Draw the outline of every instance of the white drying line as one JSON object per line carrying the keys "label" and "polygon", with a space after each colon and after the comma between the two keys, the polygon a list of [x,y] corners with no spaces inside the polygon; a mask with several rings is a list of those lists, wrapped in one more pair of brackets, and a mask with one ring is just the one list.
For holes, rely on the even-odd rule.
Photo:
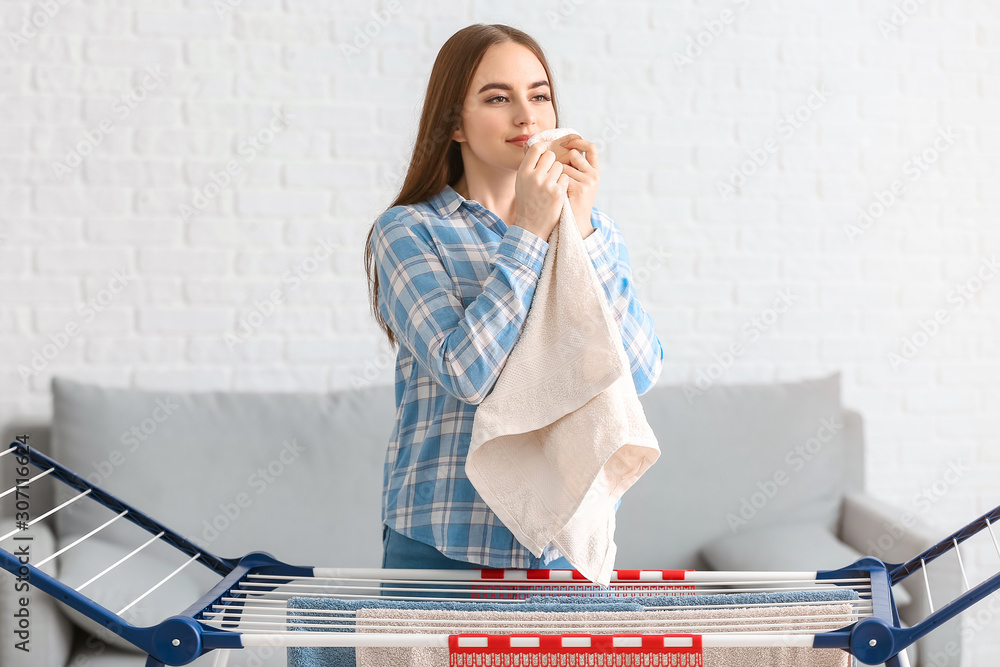
{"label": "white drying line", "polygon": [[160,581],[151,588],[123,608],[117,612],[119,616],[157,589],[167,581],[176,575],[201,556],[201,553],[196,553],[175,570]]}
{"label": "white drying line", "polygon": [[128,554],[120,559],[110,566],[74,590],[79,592],[101,577],[145,548],[150,544],[164,535],[165,531],[161,531],[160,533],[151,538]]}
{"label": "white drying line", "polygon": [[[287,583],[302,581],[316,582],[329,581],[364,582],[371,583],[477,585],[499,590],[505,588],[541,587],[556,588],[568,593],[593,591],[609,595],[618,594],[623,595],[634,590],[689,590],[699,584],[709,584],[719,586],[771,583],[802,583],[819,585],[837,583],[869,582],[870,578],[817,579],[814,573],[798,573],[769,572],[765,573],[748,573],[774,575],[739,579],[714,577],[703,577],[685,580],[635,580],[613,581],[610,588],[604,589],[588,581],[556,579],[486,579],[456,576],[450,579],[444,576],[428,577],[390,576],[340,577],[249,574],[246,580],[267,580],[280,579]],[[731,575],[746,573],[710,573]],[[424,572],[420,570],[410,570],[405,572]],[[380,574],[391,570],[379,570]],[[319,567],[313,571],[322,571]]]}
{"label": "white drying line", "polygon": [[[319,583],[332,579],[293,578],[274,575],[250,575],[248,579],[239,583],[244,587],[277,588],[309,588],[375,590],[379,584],[412,585],[430,585],[469,586],[471,582],[465,581],[385,579],[336,580],[372,584],[367,586],[356,585]],[[766,581],[752,580],[712,582],[707,586],[690,585],[681,589],[673,588],[662,590],[656,586],[643,586],[621,590],[613,589],[601,592],[600,597],[629,597],[637,593],[670,595],[674,591],[690,594],[699,590],[733,591],[729,586],[760,584],[793,584],[800,583],[809,584],[808,588],[800,586],[793,588],[813,590],[838,588],[837,584],[868,583],[870,578],[846,578],[844,579],[814,580],[793,579]],[[484,584],[487,588],[477,586],[477,582],[472,582],[472,588],[459,589],[455,588],[435,589],[456,592],[518,592],[525,587],[533,590],[550,590],[554,593],[569,595],[592,592],[599,589],[568,589],[556,584],[514,581],[509,587],[501,586],[494,588],[492,584]],[[286,579],[286,581],[260,581],[265,577],[269,579]]]}
{"label": "white drying line", "polygon": [[[435,581],[451,581],[480,582],[488,585],[522,583],[527,585],[550,584],[588,586],[599,590],[598,585],[584,579],[573,579],[574,572],[570,570],[548,570],[548,578],[541,579],[531,570],[505,570],[502,578],[493,579],[491,575],[483,576],[484,570],[477,569],[465,570],[450,570],[387,568],[327,568],[313,567],[313,578],[339,580],[361,578],[400,580],[409,579],[421,579]],[[612,586],[661,585],[677,585],[708,582],[717,583],[738,577],[746,577],[739,581],[768,582],[779,580],[817,581],[817,571],[685,571],[683,579],[665,579],[661,570],[639,570],[638,578],[620,578],[618,574],[627,570],[616,570],[611,582]]]}
{"label": "white drying line", "polygon": [[935,611],[931,595],[931,592],[927,572],[926,566],[925,559],[921,558],[921,569],[922,573],[928,600],[928,605],[932,614]]}
{"label": "white drying line", "polygon": [[92,489],[89,489],[71,498],[65,502],[34,519],[30,521],[23,527],[19,527],[0,538],[0,543],[19,532],[25,528],[29,527],[51,515],[79,499],[91,493]]}
{"label": "white drying line", "polygon": [[[752,619],[740,619],[751,621],[747,623],[723,624],[676,625],[663,623],[647,625],[637,625],[630,621],[619,621],[617,625],[600,627],[580,626],[561,628],[545,628],[533,626],[509,627],[505,624],[455,627],[445,626],[418,626],[362,624],[355,630],[351,630],[351,634],[361,634],[378,630],[388,630],[400,632],[423,632],[432,631],[450,634],[499,634],[497,630],[514,631],[519,633],[566,634],[702,634],[720,630],[744,633],[807,633],[811,634],[836,630],[855,621],[852,615],[843,615],[835,620],[768,623],[769,619],[761,619],[757,622]],[[278,630],[307,632],[304,628],[313,627],[322,628],[322,625],[288,625],[277,623],[257,623],[249,625],[279,626],[275,627],[246,627],[239,623],[237,630],[242,633],[272,632]],[[342,634],[344,629],[339,632],[326,626],[324,630],[307,630],[324,634]]]}
{"label": "white drying line", "polygon": [[958,540],[954,538],[952,539],[961,572],[962,577],[966,592],[970,588],[960,551]]}
{"label": "white drying line", "polygon": [[59,556],[70,549],[121,518],[127,514],[129,510],[125,510],[95,529],[83,536],[79,538],[70,544],[37,563],[35,567],[40,567],[55,558]]}
{"label": "white drying line", "polygon": [[987,517],[985,520],[987,528],[992,539],[994,545],[997,552],[998,556],[1000,556],[1000,546],[995,535],[991,523]]}
{"label": "white drying line", "polygon": [[[40,479],[52,473],[55,469],[50,468],[32,478],[27,479],[22,486],[27,486],[39,479]],[[17,490],[19,485],[15,484],[14,486],[0,493],[0,498],[2,498]],[[8,450],[3,454],[9,453],[15,450]]]}

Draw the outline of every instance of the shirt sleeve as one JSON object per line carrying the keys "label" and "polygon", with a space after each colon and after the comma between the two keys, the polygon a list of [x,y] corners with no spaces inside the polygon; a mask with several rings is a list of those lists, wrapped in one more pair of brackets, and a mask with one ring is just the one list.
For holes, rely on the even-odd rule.
{"label": "shirt sleeve", "polygon": [[633,282],[628,252],[620,229],[608,215],[594,206],[591,221],[596,230],[584,240],[600,281],[603,285],[612,311],[621,331],[625,350],[629,359],[633,378],[638,395],[644,394],[654,385],[662,370],[663,352],[662,345],[654,330],[654,322],[641,306]]}
{"label": "shirt sleeve", "polygon": [[432,239],[421,218],[409,209],[394,207],[381,216],[372,235],[372,248],[379,279],[378,300],[380,312],[399,341],[446,391],[466,403],[478,404],[489,394],[515,344],[527,315],[549,243],[519,226],[509,226],[496,252],[490,259],[490,272],[481,292],[466,308],[455,293],[454,282],[443,266]]}

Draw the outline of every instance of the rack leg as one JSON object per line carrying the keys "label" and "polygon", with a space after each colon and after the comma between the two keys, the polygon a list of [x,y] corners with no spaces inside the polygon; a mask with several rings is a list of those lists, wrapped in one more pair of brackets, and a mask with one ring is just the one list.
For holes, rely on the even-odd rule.
{"label": "rack leg", "polygon": [[[220,649],[216,650],[216,654],[214,662],[212,667],[226,667],[231,650],[227,649]],[[907,664],[905,667],[909,667]]]}
{"label": "rack leg", "polygon": [[891,658],[885,662],[885,667],[911,667],[908,657],[904,649],[898,653],[895,657]]}

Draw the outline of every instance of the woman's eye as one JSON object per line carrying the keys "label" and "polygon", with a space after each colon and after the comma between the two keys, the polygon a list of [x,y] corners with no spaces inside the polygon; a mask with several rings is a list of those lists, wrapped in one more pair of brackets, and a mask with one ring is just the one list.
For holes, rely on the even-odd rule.
{"label": "woman's eye", "polygon": [[[542,98],[543,101],[551,101],[550,97],[544,94],[538,94],[531,99]],[[499,95],[488,99],[487,102],[493,102],[494,100],[501,99],[507,100],[507,97],[503,95]]]}

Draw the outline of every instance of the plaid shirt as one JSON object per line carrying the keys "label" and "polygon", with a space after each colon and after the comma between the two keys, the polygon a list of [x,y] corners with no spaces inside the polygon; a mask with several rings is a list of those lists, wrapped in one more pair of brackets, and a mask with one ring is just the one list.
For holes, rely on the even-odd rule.
{"label": "plaid shirt", "polygon": [[[477,493],[463,470],[477,406],[490,393],[513,348],[527,315],[549,243],[521,227],[506,225],[496,214],[448,187],[421,204],[393,207],[379,217],[371,241],[379,278],[379,310],[400,343],[395,366],[396,423],[389,442],[384,468],[382,517],[385,524],[404,535],[436,547],[448,558],[499,568],[523,569],[542,566],[542,561],[519,543]],[[638,394],[650,390],[661,372],[663,352],[649,315],[642,309],[633,286],[629,258],[620,230],[608,215],[594,206],[590,222],[597,229],[584,240],[621,332]]]}

